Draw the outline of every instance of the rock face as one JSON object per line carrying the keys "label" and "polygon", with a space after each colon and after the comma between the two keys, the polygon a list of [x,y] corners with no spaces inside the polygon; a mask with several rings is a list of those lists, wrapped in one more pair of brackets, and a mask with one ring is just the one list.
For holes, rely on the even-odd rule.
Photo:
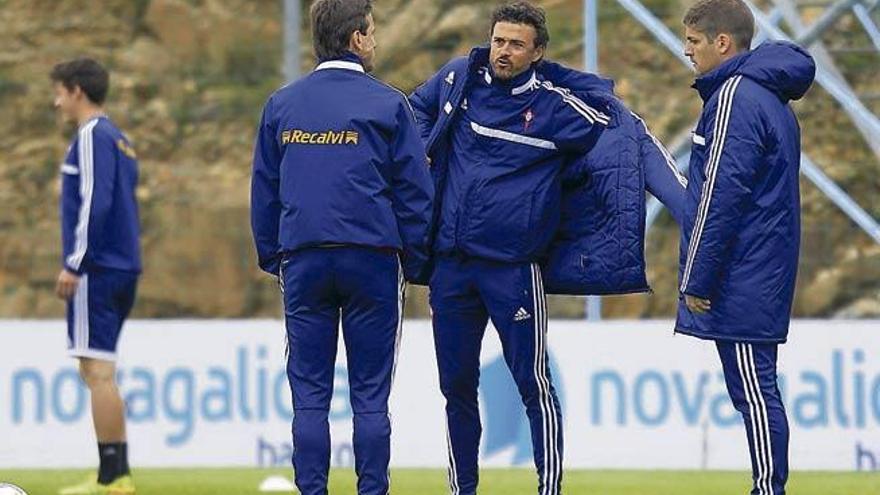
{"label": "rock face", "polygon": [[[281,0],[0,0],[0,100],[6,118],[0,120],[0,292],[0,317],[61,317],[65,308],[51,295],[60,255],[57,212],[58,166],[74,129],[60,123],[51,105],[52,95],[47,75],[55,62],[81,55],[94,56],[110,68],[112,85],[107,111],[132,139],[140,157],[141,181],[138,191],[141,207],[145,269],[135,313],[138,317],[243,317],[280,315],[280,296],[274,283],[256,269],[248,218],[249,179],[253,134],[264,99],[281,84]],[[808,182],[803,182],[804,226],[803,258],[796,311],[799,316],[880,316],[880,250]],[[379,46],[377,76],[409,92],[449,59],[488,39],[492,2],[457,0],[384,0],[376,4]],[[660,138],[671,141],[699,114],[699,101],[688,87],[693,76],[613,2],[601,2],[599,48],[602,71],[617,81],[617,91],[633,109],[643,115]],[[805,150],[874,217],[880,216],[878,162],[835,103],[821,90],[814,90],[795,107],[802,119]],[[648,238],[648,258],[655,295],[606,298],[605,315],[616,317],[659,317],[672,315],[676,301],[678,229],[665,215]],[[548,56],[576,67],[582,66],[581,0],[548,0],[540,3],[547,9],[552,39]],[[879,92],[880,68],[876,54],[849,55],[840,68],[861,93]],[[675,31],[686,1],[658,0],[647,2]],[[553,314],[576,317],[583,314],[581,299],[561,298],[550,301]],[[867,44],[851,33],[857,28],[846,19],[826,38],[846,44]],[[424,289],[409,291],[408,315],[427,316]],[[302,47],[304,72],[313,66],[307,32]]]}

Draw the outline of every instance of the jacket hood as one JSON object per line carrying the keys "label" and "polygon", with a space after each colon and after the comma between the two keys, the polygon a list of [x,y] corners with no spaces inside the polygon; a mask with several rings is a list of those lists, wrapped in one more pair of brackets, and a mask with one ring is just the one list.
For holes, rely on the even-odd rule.
{"label": "jacket hood", "polygon": [[741,75],[750,79],[778,95],[785,102],[802,98],[812,84],[815,77],[816,67],[812,56],[804,49],[790,42],[773,41],[763,43],[753,50],[736,56],[708,73],[697,78],[694,84],[704,101],[708,100],[730,76]]}

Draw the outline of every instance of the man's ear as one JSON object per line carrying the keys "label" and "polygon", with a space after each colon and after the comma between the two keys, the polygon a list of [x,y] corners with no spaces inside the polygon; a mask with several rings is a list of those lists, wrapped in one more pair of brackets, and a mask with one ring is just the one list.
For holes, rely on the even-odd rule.
{"label": "man's ear", "polygon": [[725,33],[719,33],[714,42],[717,48],[716,48],[721,55],[727,55],[734,51],[735,51],[734,41],[731,36]]}
{"label": "man's ear", "polygon": [[79,85],[74,85],[70,92],[73,99],[76,100],[83,98],[87,99],[87,97],[85,93]]}
{"label": "man's ear", "polygon": [[540,47],[536,49],[531,61],[533,63],[537,62],[543,58],[545,51],[545,47]]}
{"label": "man's ear", "polygon": [[350,50],[354,52],[359,52],[361,49],[364,42],[364,34],[357,29],[352,32],[350,39]]}

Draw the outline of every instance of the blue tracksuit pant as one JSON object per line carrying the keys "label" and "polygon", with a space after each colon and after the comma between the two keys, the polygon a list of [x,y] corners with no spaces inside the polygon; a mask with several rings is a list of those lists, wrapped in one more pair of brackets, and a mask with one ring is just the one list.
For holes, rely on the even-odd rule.
{"label": "blue tracksuit pant", "polygon": [[546,347],[547,318],[545,297],[539,267],[535,264],[512,264],[472,258],[443,257],[438,260],[430,282],[430,296],[433,313],[433,326],[441,389],[445,398],[449,449],[449,482],[452,495],[471,495],[476,493],[478,482],[478,460],[481,426],[478,402],[479,362],[481,343],[489,317],[498,331],[504,357],[516,383],[529,419],[540,495],[554,495],[560,493],[562,473],[563,429],[560,406],[551,380]]}
{"label": "blue tracksuit pant", "polygon": [[289,349],[287,369],[293,400],[293,463],[296,485],[302,495],[326,495],[331,451],[328,416],[332,396],[340,317],[347,358],[350,397],[353,414],[353,443],[359,495],[385,495],[389,492],[390,426],[388,405],[402,321],[404,283],[397,254],[393,252],[353,246],[310,248],[294,252],[282,260],[281,275]]}
{"label": "blue tracksuit pant", "polygon": [[746,430],[754,481],[751,495],[784,495],[788,472],[788,455],[789,429],[784,406],[777,383],[778,344],[754,344],[716,341],[716,345],[720,356],[729,394],[735,408],[742,414]]}

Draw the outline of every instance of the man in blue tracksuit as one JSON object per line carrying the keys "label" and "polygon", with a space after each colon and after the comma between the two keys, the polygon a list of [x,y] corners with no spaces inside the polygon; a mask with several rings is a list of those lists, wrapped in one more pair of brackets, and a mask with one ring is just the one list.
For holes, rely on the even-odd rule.
{"label": "man in blue tracksuit", "polygon": [[792,44],[769,42],[749,51],[755,25],[750,10],[741,0],[701,0],[685,14],[686,55],[693,61],[698,76],[694,84],[705,104],[693,138],[685,218],[682,227],[680,286],[681,297],[675,331],[716,342],[731,400],[744,419],[753,469],[753,494],[784,495],[788,471],[788,424],[777,384],[777,347],[787,339],[798,262],[800,234],[799,178],[800,134],[797,118],[787,102],[803,97],[816,75],[814,62],[804,50]]}
{"label": "man in blue tracksuit", "polygon": [[296,484],[303,495],[327,494],[330,447],[328,416],[332,393],[340,316],[348,363],[354,430],[353,442],[359,495],[385,495],[389,492],[390,426],[388,404],[402,322],[404,280],[420,278],[427,258],[427,240],[433,194],[426,156],[406,96],[366,74],[372,69],[375,43],[371,0],[319,0],[310,7],[314,47],[319,64],[313,73],[275,92],[266,103],[256,137],[252,184],[252,226],[261,269],[281,278],[289,345],[288,374],[293,400],[293,461]]}
{"label": "man in blue tracksuit", "polygon": [[[432,239],[433,267],[429,283],[441,391],[446,399],[450,489],[454,495],[476,493],[478,481],[478,456],[481,427],[477,395],[481,340],[490,317],[499,333],[504,356],[520,392],[530,424],[540,495],[555,494],[561,491],[563,440],[562,412],[550,375],[546,345],[547,317],[545,289],[568,294],[626,293],[648,290],[644,274],[644,192],[646,179],[678,218],[684,199],[684,182],[646,127],[614,98],[609,81],[541,61],[549,38],[543,11],[524,1],[497,8],[493,16],[491,48],[476,48],[469,57],[454,59],[410,97],[430,156],[437,195]],[[643,162],[655,165],[646,173]]]}
{"label": "man in blue tracksuit", "polygon": [[84,483],[62,489],[61,495],[81,495],[106,493],[133,494],[135,489],[129,472],[124,407],[116,382],[116,351],[123,324],[132,308],[141,267],[137,197],[138,167],[134,150],[126,137],[103,112],[103,106],[109,87],[109,73],[93,59],[76,59],[55,65],[51,73],[55,94],[55,105],[66,119],[79,126],[61,168],[61,196],[60,200],[63,265],[57,279],[56,294],[67,302],[68,352],[79,360],[80,375],[89,389],[99,456],[98,475],[89,477]]}

